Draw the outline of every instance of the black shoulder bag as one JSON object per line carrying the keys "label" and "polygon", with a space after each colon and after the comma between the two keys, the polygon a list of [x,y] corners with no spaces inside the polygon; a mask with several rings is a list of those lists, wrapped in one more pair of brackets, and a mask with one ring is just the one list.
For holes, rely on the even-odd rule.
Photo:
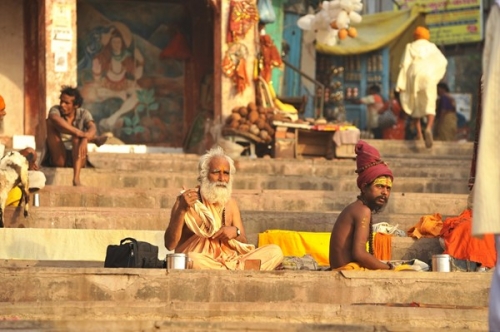
{"label": "black shoulder bag", "polygon": [[158,247],[147,242],[139,241],[133,238],[125,238],[120,241],[120,245],[109,245],[107,248],[104,267],[115,268],[123,268],[127,267],[132,268],[164,268],[166,262],[158,259]]}

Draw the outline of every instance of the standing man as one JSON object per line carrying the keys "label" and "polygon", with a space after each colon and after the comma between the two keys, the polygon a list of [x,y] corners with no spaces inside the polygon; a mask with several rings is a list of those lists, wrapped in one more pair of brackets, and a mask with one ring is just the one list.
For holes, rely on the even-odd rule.
{"label": "standing man", "polygon": [[92,115],[88,110],[81,108],[83,100],[79,91],[75,88],[64,86],[61,91],[60,98],[60,104],[52,107],[49,111],[48,117],[46,121],[47,129],[47,137],[46,141],[48,150],[47,160],[48,166],[57,167],[72,167],[74,171],[73,178],[73,186],[80,186],[80,170],[85,167],[87,159],[87,143],[92,142],[99,146],[103,144],[107,138],[106,136],[96,137],[96,127]]}
{"label": "standing man", "polygon": [[446,70],[447,60],[436,45],[430,41],[430,32],[426,28],[419,26],[414,32],[414,41],[406,45],[406,48],[402,60],[396,88],[400,93],[400,99],[404,111],[412,117],[417,133],[417,139],[422,140],[422,130],[420,120],[425,117],[427,121],[424,133],[425,145],[427,148],[431,148],[433,143],[432,133],[436,109],[437,92],[436,87],[439,81],[444,77]]}
{"label": "standing man", "polygon": [[219,146],[212,149],[200,158],[198,180],[200,185],[196,188],[183,190],[173,206],[170,221],[164,235],[165,247],[178,253],[186,253],[193,262],[193,269],[244,270],[247,260],[260,261],[260,270],[273,270],[283,261],[283,253],[278,245],[268,245],[255,249],[254,245],[248,244],[238,205],[235,199],[231,197],[233,176],[235,172],[234,162]]}
{"label": "standing man", "polygon": [[374,252],[372,226],[372,213],[377,213],[387,204],[392,188],[393,174],[376,149],[360,139],[355,148],[358,178],[357,185],[361,192],[356,201],[347,206],[339,215],[331,233],[329,256],[331,269],[337,270],[348,269],[373,270],[386,270],[393,269],[392,264],[382,262],[373,256]]}
{"label": "standing man", "polygon": [[379,116],[388,108],[384,101],[381,95],[380,87],[377,85],[371,85],[368,90],[368,94],[364,97],[354,101],[354,102],[358,104],[362,104],[366,105],[367,113],[367,129],[373,134],[373,138],[378,139],[382,139],[382,128],[379,127]]}
{"label": "standing man", "polygon": [[[500,170],[498,166],[500,162],[499,146],[500,106],[498,102],[498,93],[500,89],[500,0],[496,1],[491,7],[485,31],[485,41],[483,53],[483,81],[482,108],[475,182],[473,187],[474,193],[473,224],[472,232],[476,235],[489,234],[495,234],[496,250],[500,252],[500,207],[498,203],[500,199]],[[500,331],[500,263],[497,257],[496,266],[492,275],[492,281],[489,298],[489,331]]]}

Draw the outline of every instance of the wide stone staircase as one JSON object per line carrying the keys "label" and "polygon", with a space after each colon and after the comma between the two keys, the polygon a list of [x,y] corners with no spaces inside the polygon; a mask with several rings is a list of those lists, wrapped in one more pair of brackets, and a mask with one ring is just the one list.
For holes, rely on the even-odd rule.
{"label": "wide stone staircase", "polygon": [[[183,186],[193,188],[196,184],[198,156],[172,153],[93,153],[88,156],[94,167],[82,170],[82,187],[71,187],[72,169],[46,168],[47,186],[39,192],[40,206],[31,208],[29,218],[24,218],[20,209],[8,208],[5,221],[8,228],[0,230],[0,237],[4,244],[0,250],[0,272],[3,285],[0,295],[0,328],[17,330],[140,331],[156,330],[223,331],[231,329],[253,331],[356,331],[487,330],[487,310],[491,273],[470,272],[466,273],[359,271],[205,271],[149,269],[104,269],[103,264],[107,244],[119,244],[121,238],[133,237],[159,246],[161,259],[167,252],[163,245],[163,233],[169,221],[170,209]],[[234,196],[238,200],[249,241],[258,245],[258,234],[270,230],[287,230],[305,232],[330,232],[340,211],[357,197],[355,161],[351,159],[278,159],[242,157],[236,160],[237,172],[234,179]],[[387,207],[373,219],[377,222],[387,222],[405,231],[418,222],[421,216],[438,213],[445,217],[459,215],[467,206],[469,172],[472,154],[472,143],[454,143],[436,142],[432,149],[426,149],[417,142],[369,140],[378,149],[393,171],[395,178],[393,190]],[[430,263],[431,255],[443,252],[436,238],[416,239],[408,237],[392,237],[392,259],[418,259]]]}

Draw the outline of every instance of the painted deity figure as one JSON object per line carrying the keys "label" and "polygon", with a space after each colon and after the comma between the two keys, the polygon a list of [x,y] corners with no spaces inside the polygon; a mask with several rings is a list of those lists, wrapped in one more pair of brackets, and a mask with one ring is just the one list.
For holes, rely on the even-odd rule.
{"label": "painted deity figure", "polygon": [[138,102],[137,92],[140,88],[136,81],[142,77],[144,69],[144,58],[140,51],[136,48],[131,47],[132,41],[132,36],[130,31],[126,26],[116,21],[109,33],[105,33],[101,35],[101,39],[102,49],[93,57],[92,66],[93,82],[85,86],[82,91],[87,101],[93,102],[106,100],[110,98],[121,98],[123,102],[119,109],[109,117],[101,120],[99,124],[101,131],[112,131],[117,121],[121,116],[134,109]]}

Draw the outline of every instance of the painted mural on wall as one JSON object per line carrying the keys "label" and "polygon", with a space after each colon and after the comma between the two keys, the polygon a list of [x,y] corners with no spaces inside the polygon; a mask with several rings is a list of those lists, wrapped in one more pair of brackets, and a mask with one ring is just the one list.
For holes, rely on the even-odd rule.
{"label": "painted mural on wall", "polygon": [[[175,4],[126,1],[115,2],[111,1],[79,0],[77,5],[78,55],[78,85],[84,98],[84,107],[90,110],[101,133],[110,132],[128,144],[142,144],[172,146],[182,146],[182,140],[184,92],[184,60],[189,52],[187,41],[189,37],[185,8],[181,5]],[[184,42],[183,47],[179,46],[179,36]]]}

